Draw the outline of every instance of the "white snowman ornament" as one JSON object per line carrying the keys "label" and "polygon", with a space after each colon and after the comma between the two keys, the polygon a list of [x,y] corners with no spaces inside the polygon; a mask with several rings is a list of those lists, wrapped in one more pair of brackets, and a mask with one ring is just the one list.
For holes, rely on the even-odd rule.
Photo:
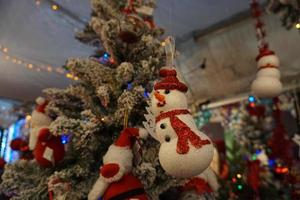
{"label": "white snowman ornament", "polygon": [[151,96],[151,107],[150,114],[146,115],[147,122],[144,123],[145,128],[149,131],[152,136],[161,143],[159,151],[159,160],[163,169],[169,174],[179,178],[190,178],[198,175],[208,168],[213,158],[213,146],[211,140],[203,133],[198,130],[192,116],[188,110],[187,99],[185,95],[188,89],[186,85],[178,80],[176,70],[172,68],[164,68],[160,70],[160,77],[163,79],[154,85],[154,89]]}
{"label": "white snowman ornament", "polygon": [[281,93],[282,89],[282,85],[280,81],[280,72],[278,69],[279,65],[279,61],[278,57],[274,54],[274,52],[266,48],[260,50],[260,54],[256,58],[258,70],[256,77],[251,86],[252,93],[257,96],[263,98],[270,98],[278,96]]}

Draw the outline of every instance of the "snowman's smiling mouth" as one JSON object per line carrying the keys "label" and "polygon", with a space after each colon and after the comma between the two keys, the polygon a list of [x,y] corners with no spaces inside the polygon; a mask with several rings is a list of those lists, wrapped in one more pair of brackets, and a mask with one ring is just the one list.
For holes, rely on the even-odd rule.
{"label": "snowman's smiling mouth", "polygon": [[163,102],[158,102],[157,105],[158,107],[162,107],[165,106],[166,102],[167,101],[161,101]]}

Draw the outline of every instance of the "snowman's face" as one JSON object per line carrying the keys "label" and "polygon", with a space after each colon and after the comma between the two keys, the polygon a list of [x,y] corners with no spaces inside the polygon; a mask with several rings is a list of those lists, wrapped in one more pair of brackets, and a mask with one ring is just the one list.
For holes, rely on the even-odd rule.
{"label": "snowman's face", "polygon": [[160,90],[155,90],[152,92],[151,103],[153,114],[156,116],[163,112],[164,112],[176,109],[187,109],[187,99],[184,92],[182,92],[178,90],[168,90],[158,89]]}

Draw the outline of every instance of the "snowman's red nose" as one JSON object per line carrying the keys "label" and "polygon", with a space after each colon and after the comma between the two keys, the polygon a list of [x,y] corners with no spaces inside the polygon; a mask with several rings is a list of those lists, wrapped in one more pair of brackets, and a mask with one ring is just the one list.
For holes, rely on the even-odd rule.
{"label": "snowman's red nose", "polygon": [[154,93],[155,98],[159,101],[161,102],[165,101],[165,96],[156,91]]}

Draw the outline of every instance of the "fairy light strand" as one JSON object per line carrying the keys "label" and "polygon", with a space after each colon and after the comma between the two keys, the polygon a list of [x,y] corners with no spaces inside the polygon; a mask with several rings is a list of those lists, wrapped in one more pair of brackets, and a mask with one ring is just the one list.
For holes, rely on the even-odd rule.
{"label": "fairy light strand", "polygon": [[41,64],[43,65],[37,65],[33,63],[35,62],[29,62],[22,59],[17,56],[10,54],[10,49],[0,44],[0,51],[3,55],[3,57],[2,57],[6,62],[10,62],[14,64],[20,65],[25,67],[26,69],[42,73],[55,73],[60,75],[64,75],[66,78],[77,81],[79,78],[70,73],[66,73],[65,70],[59,67],[54,67],[51,65],[47,65]]}

